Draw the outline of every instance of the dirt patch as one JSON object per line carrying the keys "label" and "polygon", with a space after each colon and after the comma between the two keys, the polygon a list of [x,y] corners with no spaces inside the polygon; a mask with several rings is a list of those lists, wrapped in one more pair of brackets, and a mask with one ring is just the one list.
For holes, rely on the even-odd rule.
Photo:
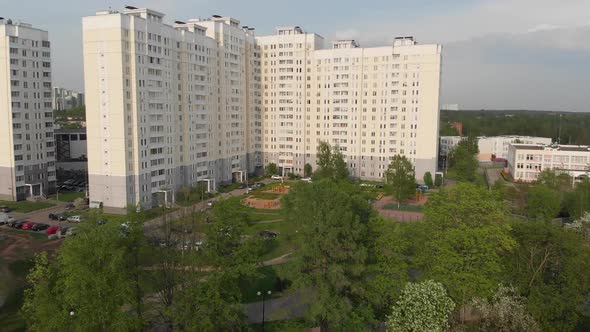
{"label": "dirt patch", "polygon": [[242,204],[251,207],[258,209],[272,209],[276,210],[281,208],[280,198],[272,200],[255,198],[253,197],[249,197],[242,199]]}
{"label": "dirt patch", "polygon": [[4,239],[0,243],[0,257],[4,262],[9,263],[31,257],[33,254],[44,251],[54,251],[63,243],[63,239],[48,241],[43,241],[35,240],[30,234],[24,233],[12,233],[0,229],[0,236]]}
{"label": "dirt patch", "polygon": [[282,194],[288,194],[290,189],[290,186],[281,184],[281,185],[276,186],[268,190],[264,191],[265,193]]}

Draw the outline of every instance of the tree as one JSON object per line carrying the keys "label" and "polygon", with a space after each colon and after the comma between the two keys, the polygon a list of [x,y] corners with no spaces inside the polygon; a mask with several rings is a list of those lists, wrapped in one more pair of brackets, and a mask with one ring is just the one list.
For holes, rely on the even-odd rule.
{"label": "tree", "polygon": [[528,299],[527,304],[528,310],[540,325],[543,331],[572,331],[580,319],[578,308],[585,302],[590,294],[590,275],[585,271],[590,271],[590,249],[579,235],[553,223],[539,220],[527,221],[513,220],[511,233],[518,243],[513,253],[508,258],[507,263],[506,276]]}
{"label": "tree", "polygon": [[551,220],[557,216],[561,207],[561,202],[559,193],[544,185],[535,185],[530,188],[528,192],[527,203],[527,213],[530,218],[538,218],[544,220]]}
{"label": "tree", "polygon": [[[130,242],[133,225],[124,229],[117,223],[107,223],[97,228],[95,223],[85,222],[79,226],[80,234],[67,240],[58,251],[57,261],[48,267],[45,259],[39,259],[30,276],[32,282],[41,281],[33,286],[22,309],[28,313],[33,324],[43,324],[51,327],[64,324],[66,330],[80,331],[99,330],[103,331],[118,330],[137,331],[141,326],[141,312],[135,309],[141,307],[141,299],[138,303],[134,270],[129,268],[130,261],[134,259]],[[135,314],[131,315],[122,310],[123,306],[131,304]],[[47,298],[46,293],[59,296]],[[43,287],[50,287],[46,290],[39,289]],[[49,299],[51,304],[43,303]]]}
{"label": "tree", "polygon": [[509,286],[500,285],[490,300],[479,298],[475,298],[472,303],[473,308],[482,316],[479,325],[479,330],[487,332],[518,332],[522,331],[535,332],[541,331],[539,325],[535,320],[528,312],[526,306],[526,298],[519,295],[516,288]]}
{"label": "tree", "polygon": [[260,256],[261,242],[256,238],[247,238],[244,231],[248,221],[248,215],[241,211],[234,208],[231,201],[227,200],[216,203],[214,208],[211,223],[206,226],[206,241],[199,250],[199,256],[202,260],[201,264],[206,262],[208,274],[204,277],[197,273],[199,266],[190,275],[183,278],[183,288],[174,304],[171,316],[176,330],[203,331],[217,330],[230,331],[242,330],[246,325],[245,314],[242,304],[239,281],[256,275],[256,258]]}
{"label": "tree", "polygon": [[495,195],[482,187],[467,183],[461,183],[449,189],[444,189],[430,197],[425,207],[425,216],[427,239],[418,259],[426,277],[443,283],[455,301],[462,306],[475,296],[484,296],[496,286],[503,271],[502,257],[514,247],[514,241],[510,235],[510,227],[506,221],[506,216],[503,204]]}
{"label": "tree", "polygon": [[269,163],[266,167],[265,172],[266,176],[270,176],[278,174],[278,172],[277,165],[274,163]]}
{"label": "tree", "polygon": [[589,243],[590,243],[590,213],[586,212],[583,216],[571,223],[566,225],[566,229],[568,229],[578,234],[579,235]]}
{"label": "tree", "polygon": [[385,181],[397,202],[399,208],[402,201],[403,201],[415,194],[416,186],[414,168],[410,161],[404,156],[396,155],[391,162],[385,174]]}
{"label": "tree", "polygon": [[373,314],[369,307],[369,301],[365,298],[367,266],[370,257],[369,252],[371,247],[370,224],[373,214],[371,207],[349,183],[324,180],[304,186],[295,187],[284,199],[287,221],[296,225],[300,235],[300,247],[293,263],[296,274],[293,286],[298,289],[311,290],[310,294],[313,298],[307,312],[307,317],[324,331],[330,328],[339,329],[352,328],[349,326],[367,326],[372,320]]}
{"label": "tree", "polygon": [[308,163],[307,162],[304,166],[304,176],[307,177],[311,177],[313,173],[312,165]]}
{"label": "tree", "polygon": [[475,181],[476,177],[476,171],[478,167],[478,163],[476,156],[478,153],[477,138],[468,138],[460,141],[457,145],[450,153],[449,161],[451,170],[455,172],[457,179],[461,181]]}
{"label": "tree", "polygon": [[443,183],[443,178],[441,174],[435,174],[434,186],[435,185],[437,187],[441,187]]}
{"label": "tree", "polygon": [[423,177],[424,182],[429,188],[433,188],[433,181],[432,174],[430,172],[426,172]]}
{"label": "tree", "polygon": [[393,307],[392,312],[386,323],[387,331],[398,332],[428,331],[439,332],[447,331],[449,327],[449,321],[450,315],[456,305],[448,295],[442,284],[431,280],[427,280],[420,283],[407,283],[399,299]]}
{"label": "tree", "polygon": [[326,142],[321,141],[319,144],[317,150],[317,163],[318,167],[314,175],[314,179],[318,180],[322,179],[343,180],[347,179],[349,175],[344,157],[338,147],[333,148]]}

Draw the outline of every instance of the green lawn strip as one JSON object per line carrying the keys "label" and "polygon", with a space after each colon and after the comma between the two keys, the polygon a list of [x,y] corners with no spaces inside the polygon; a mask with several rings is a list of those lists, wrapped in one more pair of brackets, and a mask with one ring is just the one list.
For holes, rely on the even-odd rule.
{"label": "green lawn strip", "polygon": [[[1,275],[0,283],[8,287],[4,289],[0,289],[0,295],[6,296],[4,305],[0,311],[0,324],[2,331],[26,331],[26,323],[22,316],[18,314],[23,302],[25,279],[28,272],[33,265],[32,260],[26,259],[13,262],[8,265],[7,273]],[[5,264],[5,262],[0,261],[0,264]]]}
{"label": "green lawn strip", "polygon": [[239,188],[238,187],[242,184],[240,183],[235,183],[225,186],[219,186],[221,187],[217,190],[221,193],[227,193]]}
{"label": "green lawn strip", "polygon": [[[264,331],[271,332],[302,332],[309,331],[313,324],[311,324],[303,320],[282,320],[280,321],[271,321],[265,322],[264,327]],[[250,326],[255,332],[262,329],[262,323],[250,324]]]}
{"label": "green lawn strip", "polygon": [[283,196],[282,194],[271,193],[265,192],[255,192],[250,195],[251,196],[258,199],[273,200],[279,198]]}
{"label": "green lawn strip", "polygon": [[398,205],[396,203],[392,203],[388,204],[385,204],[383,208],[387,210],[410,211],[408,212],[422,212],[423,210],[423,206],[421,205],[413,205],[401,204],[398,209]]}
{"label": "green lawn strip", "polygon": [[0,206],[7,206],[11,208],[15,212],[26,213],[34,211],[51,207],[55,205],[55,204],[47,202],[40,202],[24,201],[16,202],[4,201],[0,201]]}
{"label": "green lawn strip", "polygon": [[[59,195],[53,195],[49,196],[49,198],[58,200],[62,202],[73,202],[78,198],[85,198],[86,194],[83,192],[60,192]],[[59,196],[59,200],[58,197],[56,197]]]}
{"label": "green lawn strip", "polygon": [[246,230],[246,235],[257,236],[258,232],[264,230],[272,231],[278,233],[278,236],[274,239],[264,240],[265,246],[264,254],[260,258],[261,261],[269,260],[281,256],[290,252],[296,251],[297,247],[296,239],[298,234],[297,233],[297,226],[285,221],[280,221],[282,222],[259,224],[251,224]]}

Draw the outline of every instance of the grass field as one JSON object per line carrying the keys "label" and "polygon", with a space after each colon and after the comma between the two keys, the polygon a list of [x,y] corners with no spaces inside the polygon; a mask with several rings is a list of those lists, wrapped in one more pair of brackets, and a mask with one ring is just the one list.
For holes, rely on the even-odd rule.
{"label": "grass field", "polygon": [[85,198],[85,196],[86,196],[84,192],[65,192],[61,193],[60,191],[59,195],[54,195],[50,196],[50,198],[60,200],[58,201],[65,202],[73,202],[78,198]]}
{"label": "grass field", "polygon": [[11,208],[15,212],[26,213],[34,211],[51,207],[55,205],[55,204],[47,202],[40,202],[24,201],[16,202],[4,201],[0,201],[0,206],[7,206]]}

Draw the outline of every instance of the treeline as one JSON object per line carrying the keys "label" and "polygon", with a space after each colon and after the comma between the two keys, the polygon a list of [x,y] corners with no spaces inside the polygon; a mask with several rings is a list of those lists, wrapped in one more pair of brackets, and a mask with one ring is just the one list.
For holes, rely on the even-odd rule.
{"label": "treeline", "polygon": [[551,137],[554,142],[558,141],[561,126],[561,136],[560,143],[565,144],[573,144],[586,145],[590,144],[590,131],[586,130],[590,125],[590,113],[556,112],[532,111],[494,111],[490,110],[474,111],[450,111],[442,110],[441,115],[441,124],[440,135],[445,136],[457,135],[456,130],[449,124],[460,121],[463,125],[463,136],[470,136],[524,135],[529,136]]}

